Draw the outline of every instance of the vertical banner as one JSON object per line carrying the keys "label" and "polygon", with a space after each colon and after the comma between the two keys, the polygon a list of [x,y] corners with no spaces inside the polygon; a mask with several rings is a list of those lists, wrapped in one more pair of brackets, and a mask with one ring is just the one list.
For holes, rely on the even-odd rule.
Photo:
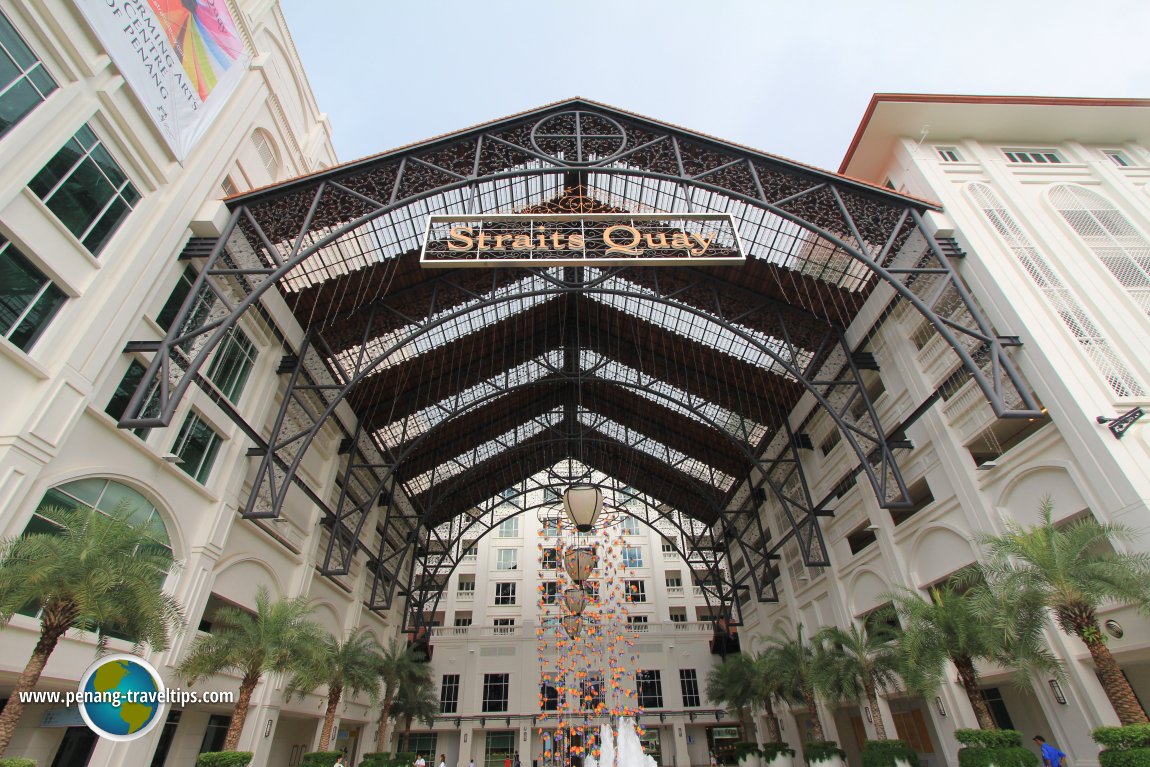
{"label": "vertical banner", "polygon": [[76,0],[77,6],[179,160],[184,160],[236,88],[250,60],[226,0]]}

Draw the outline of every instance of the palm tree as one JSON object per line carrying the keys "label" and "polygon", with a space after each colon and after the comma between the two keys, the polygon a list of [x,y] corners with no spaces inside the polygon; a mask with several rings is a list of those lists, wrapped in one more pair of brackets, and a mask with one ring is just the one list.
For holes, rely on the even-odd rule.
{"label": "palm tree", "polygon": [[775,702],[786,700],[785,676],[780,670],[778,654],[773,648],[768,648],[754,657],[756,684],[758,689],[757,700],[762,704],[767,720],[768,739],[772,742],[777,743],[783,741],[774,707]]}
{"label": "palm tree", "polygon": [[376,748],[378,752],[387,752],[387,725],[392,717],[391,710],[400,690],[409,684],[418,684],[424,678],[430,683],[430,669],[424,661],[423,655],[400,641],[393,638],[380,657],[378,671],[383,683],[383,700],[379,725],[376,736]]}
{"label": "palm tree", "polygon": [[[404,742],[410,751],[410,732],[413,719],[418,719],[429,727],[433,726],[435,716],[439,713],[440,703],[434,689],[434,684],[429,674],[414,679],[403,685],[395,697],[390,714],[393,719],[397,721],[402,718],[404,722]],[[420,664],[426,669],[427,664]]]}
{"label": "palm tree", "polygon": [[1042,502],[1040,523],[1026,528],[1008,520],[1002,536],[983,535],[980,540],[988,555],[982,569],[991,588],[999,594],[1032,594],[1053,613],[1057,625],[1064,633],[1078,637],[1089,650],[1107,697],[1123,725],[1150,722],[1109,650],[1097,618],[1097,610],[1106,603],[1130,604],[1150,609],[1150,553],[1116,553],[1110,543],[1131,541],[1135,536],[1130,529],[1119,525],[1100,523],[1090,516],[1058,526],[1052,520],[1053,502],[1048,498]]}
{"label": "palm tree", "polygon": [[323,643],[323,630],[309,619],[312,608],[305,596],[272,601],[266,588],[261,586],[256,597],[256,611],[252,613],[233,607],[221,607],[215,614],[210,634],[198,637],[177,671],[190,684],[219,672],[234,671],[241,675],[240,687],[223,747],[225,751],[236,751],[253,693],[264,674],[295,670],[310,659],[313,648]]}
{"label": "palm tree", "polygon": [[[146,644],[157,652],[167,648],[171,631],[184,624],[179,602],[162,590],[164,578],[174,565],[169,550],[156,542],[145,526],[128,522],[128,509],[118,508],[110,515],[88,509],[41,508],[37,513],[61,528],[59,532],[26,534],[0,543],[0,623],[6,625],[16,611],[40,607],[40,636],[0,716],[0,755],[7,749],[22,713],[21,695],[34,689],[59,640],[71,626],[86,631],[108,626],[135,638],[136,650]],[[106,636],[101,635],[97,643],[102,650]]]}
{"label": "palm tree", "polygon": [[825,737],[816,702],[814,682],[814,667],[815,659],[813,646],[804,639],[801,624],[793,637],[777,631],[768,637],[768,651],[773,653],[772,667],[777,675],[778,683],[783,698],[793,704],[803,704],[807,709],[812,720],[811,734],[814,741],[823,741]]}
{"label": "palm tree", "polygon": [[815,687],[825,696],[842,700],[856,700],[864,695],[873,713],[873,721],[877,740],[887,740],[886,730],[878,703],[877,693],[895,685],[899,663],[896,651],[897,631],[886,626],[877,627],[865,625],[861,628],[852,624],[848,630],[828,625],[814,636],[816,662],[814,669]]}
{"label": "palm tree", "polygon": [[947,660],[952,663],[980,727],[988,730],[997,728],[981,690],[975,662],[985,660],[1014,668],[1019,682],[1023,683],[1032,671],[1042,671],[1060,674],[1062,669],[1042,641],[1041,631],[1045,620],[1042,604],[1024,595],[1014,595],[1009,603],[1000,602],[975,576],[978,570],[969,570],[961,578],[969,587],[962,591],[956,579],[931,589],[929,600],[916,590],[904,589],[889,595],[900,619],[902,632],[899,643],[900,674],[908,687],[925,695],[934,692],[945,678]]}
{"label": "palm tree", "polygon": [[285,691],[287,697],[297,694],[302,696],[322,685],[328,686],[327,705],[318,751],[327,751],[330,742],[337,709],[345,691],[354,697],[366,691],[373,701],[377,698],[380,681],[379,668],[381,646],[362,627],[354,631],[342,642],[335,636],[327,634],[321,643],[314,648],[306,664],[294,670]]}
{"label": "palm tree", "polygon": [[[722,703],[734,709],[741,724],[745,725],[748,710],[753,710],[758,701],[760,690],[758,682],[758,670],[753,659],[744,653],[734,653],[725,657],[720,665],[713,667],[706,677],[705,690],[708,699],[716,703]],[[751,739],[753,734],[745,734],[744,739]]]}

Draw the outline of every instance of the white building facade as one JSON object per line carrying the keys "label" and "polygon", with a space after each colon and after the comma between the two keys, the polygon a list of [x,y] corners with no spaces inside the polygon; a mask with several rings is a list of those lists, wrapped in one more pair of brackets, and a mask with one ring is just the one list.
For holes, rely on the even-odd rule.
{"label": "white building facade", "polygon": [[[1120,438],[1101,422],[1148,405],[1150,332],[1145,291],[1150,240],[1149,102],[1142,100],[1053,99],[878,95],[866,114],[839,172],[942,204],[946,213],[930,215],[938,238],[953,248],[954,264],[993,322],[1020,336],[1015,359],[1049,415],[1048,421],[997,421],[971,381],[954,385],[951,366],[916,314],[862,315],[850,329],[852,341],[876,356],[881,374],[875,382],[876,406],[884,423],[897,424],[938,391],[937,401],[907,433],[915,448],[904,471],[917,505],[909,513],[880,510],[872,494],[857,485],[839,492],[827,530],[831,566],[820,572],[784,565],[785,593],[779,605],[762,605],[743,631],[746,636],[773,625],[815,627],[861,620],[898,587],[925,589],[979,558],[978,533],[1002,531],[1005,519],[1034,524],[1043,498],[1053,499],[1056,521],[1089,513],[1101,521],[1121,523],[1139,532],[1135,550],[1147,550],[1150,438],[1145,421],[1135,422]],[[1066,665],[1067,679],[1055,685],[1043,677],[1020,691],[1002,669],[982,668],[983,689],[1000,724],[1055,740],[1077,764],[1096,764],[1098,748],[1088,735],[1095,726],[1117,724],[1084,645],[1050,627],[1046,639]],[[958,681],[950,681],[929,701],[890,692],[881,704],[885,720],[931,764],[956,763],[955,728],[977,726]],[[1103,613],[1110,648],[1143,702],[1150,700],[1150,624],[1132,608],[1110,608]],[[834,490],[846,467],[836,433],[817,418],[807,425],[816,447],[809,466],[816,495]],[[835,738],[855,760],[863,739],[875,733],[862,703],[825,710]],[[798,742],[803,716],[786,723],[791,742]]]}
{"label": "white building facade", "polygon": [[[16,288],[0,300],[0,533],[11,537],[39,524],[34,512],[46,500],[112,509],[120,498],[153,515],[181,565],[166,585],[185,607],[189,625],[167,651],[147,656],[172,685],[174,668],[220,604],[253,605],[260,586],[277,596],[308,596],[324,626],[337,635],[363,625],[384,644],[402,630],[402,604],[383,616],[364,607],[370,580],[361,556],[346,576],[322,577],[316,567],[326,540],[316,505],[292,497],[276,521],[241,521],[253,470],[241,421],[266,434],[284,393],[276,368],[303,334],[281,299],[269,293],[220,348],[168,427],[132,432],[115,427],[149,350],[133,342],[161,338],[194,279],[198,237],[217,237],[228,213],[219,199],[334,165],[327,121],[317,108],[277,2],[247,0],[228,5],[249,60],[233,92],[186,156],[179,158],[78,7],[64,0],[2,0],[0,34],[6,66],[0,86],[0,274]],[[946,213],[931,215],[938,237],[956,242],[956,265],[992,321],[1021,337],[1015,359],[1049,414],[1047,421],[997,421],[973,384],[948,385],[954,370],[936,337],[920,331],[921,315],[865,307],[847,336],[878,361],[871,392],[884,423],[898,423],[939,390],[939,401],[908,431],[915,448],[904,470],[918,506],[892,515],[860,484],[844,488],[825,524],[831,567],[806,568],[784,549],[779,604],[742,604],[741,649],[775,630],[847,624],[872,612],[897,586],[927,587],[977,559],[976,532],[1036,519],[1040,499],[1052,496],[1059,519],[1083,513],[1144,529],[1150,519],[1150,430],[1136,422],[1120,439],[1098,420],[1150,404],[1150,147],[1148,102],[876,96],[841,172],[942,203]],[[552,538],[534,511],[524,511],[477,540],[448,579],[428,638],[442,709],[434,728],[414,724],[415,748],[447,754],[449,764],[541,761],[547,745],[541,729],[539,631],[550,631],[541,597],[554,577],[545,553]],[[634,644],[627,669],[648,672],[643,721],[661,765],[698,766],[734,724],[702,691],[713,664],[711,614],[694,572],[665,530],[620,521],[619,573],[644,596],[627,604]],[[173,710],[164,724],[131,744],[96,740],[70,712],[30,705],[7,755],[29,755],[43,765],[187,764],[222,742],[230,705]],[[995,669],[982,670],[994,708],[1020,730],[1045,733],[1084,767],[1097,762],[1089,729],[1115,721],[1082,647],[1052,629],[1048,641],[1068,666],[1061,703],[1046,679],[1018,691]],[[318,743],[321,695],[285,701],[280,678],[268,678],[258,688],[239,747],[255,752],[254,766],[294,764]],[[960,687],[948,683],[934,701],[887,694],[883,714],[931,765],[956,764],[955,727],[974,725]],[[1107,611],[1111,647],[1142,699],[1150,699],[1150,622],[1130,610]],[[853,466],[831,423],[817,415],[802,427],[815,446],[804,454],[813,491],[830,493]],[[93,637],[68,635],[50,659],[40,689],[70,691],[93,658]],[[0,690],[7,694],[36,641],[36,618],[17,614],[1,633]],[[335,746],[356,755],[371,751],[378,712],[364,699],[343,704]],[[300,470],[310,486],[337,496],[341,433],[328,427]],[[853,758],[872,727],[861,705],[828,710],[829,732]],[[201,682],[198,690],[233,690],[239,680],[223,676]],[[788,741],[799,744],[803,717],[784,719]]]}

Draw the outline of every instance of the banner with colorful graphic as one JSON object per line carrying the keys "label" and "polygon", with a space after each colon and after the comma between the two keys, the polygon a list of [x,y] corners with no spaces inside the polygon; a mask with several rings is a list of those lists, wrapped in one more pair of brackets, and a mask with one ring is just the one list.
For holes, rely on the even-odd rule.
{"label": "banner with colorful graphic", "polygon": [[234,91],[250,60],[226,0],[76,0],[78,7],[179,160],[185,159]]}

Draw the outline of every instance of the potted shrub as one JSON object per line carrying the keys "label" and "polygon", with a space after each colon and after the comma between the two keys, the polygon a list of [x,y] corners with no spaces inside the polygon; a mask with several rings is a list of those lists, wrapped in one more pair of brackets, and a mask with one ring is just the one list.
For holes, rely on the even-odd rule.
{"label": "potted shrub", "polygon": [[902,740],[867,740],[862,751],[862,761],[863,767],[915,767],[918,763],[918,754]]}
{"label": "potted shrub", "polygon": [[803,745],[804,759],[810,767],[844,767],[847,754],[832,741],[812,741]]}
{"label": "potted shrub", "polygon": [[734,747],[734,757],[739,767],[761,767],[761,754],[757,744],[750,742],[737,742]]}
{"label": "potted shrub", "polygon": [[222,752],[207,752],[199,754],[196,761],[196,767],[247,767],[251,761],[253,756],[252,752],[224,751]]}
{"label": "potted shrub", "polygon": [[761,758],[763,767],[792,767],[795,751],[788,744],[781,742],[769,742],[761,745],[760,750]]}
{"label": "potted shrub", "polygon": [[1099,753],[1099,760],[1101,767],[1150,767],[1150,723],[1113,727],[1099,727],[1092,732],[1092,739],[1105,749]]}
{"label": "potted shrub", "polygon": [[998,730],[958,729],[955,734],[956,739],[965,746],[958,753],[960,767],[1035,767],[1040,763],[1038,758],[1032,751],[1022,746],[1022,734],[1015,730]]}

